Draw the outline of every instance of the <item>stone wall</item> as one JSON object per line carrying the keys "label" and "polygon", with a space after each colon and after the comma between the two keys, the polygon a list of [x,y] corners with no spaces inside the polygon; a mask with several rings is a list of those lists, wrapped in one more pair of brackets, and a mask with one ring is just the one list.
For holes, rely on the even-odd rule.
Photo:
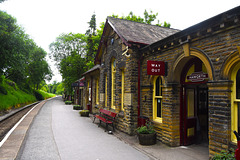
{"label": "stone wall", "polygon": [[232,84],[229,77],[223,77],[222,73],[225,66],[224,65],[228,57],[233,53],[238,52],[237,47],[240,43],[240,27],[232,27],[226,28],[222,28],[216,31],[209,30],[204,33],[204,31],[199,30],[194,36],[190,35],[188,37],[189,53],[191,55],[187,56],[183,47],[184,43],[165,45],[165,47],[159,46],[147,50],[145,49],[142,53],[143,57],[141,69],[142,70],[141,77],[141,102],[142,114],[148,117],[152,118],[152,92],[153,87],[151,82],[152,76],[147,75],[147,60],[167,61],[168,70],[167,68],[167,74],[164,78],[163,97],[163,120],[161,124],[155,124],[159,139],[163,142],[172,146],[178,146],[180,143],[180,98],[179,100],[180,92],[180,73],[173,69],[179,57],[183,57],[177,66],[181,69],[187,61],[196,56],[200,58],[204,56],[210,65],[208,72],[212,72],[212,79],[209,79],[208,85],[209,89],[209,97],[208,101],[209,105],[209,142],[210,156],[222,150],[229,149],[229,145],[231,138],[231,90]]}
{"label": "stone wall", "polygon": [[[99,107],[108,109],[114,112],[118,113],[116,127],[120,130],[130,135],[134,134],[134,130],[136,129],[137,123],[137,101],[138,103],[137,94],[137,76],[138,72],[137,65],[137,55],[131,47],[129,50],[130,57],[125,57],[127,56],[122,55],[126,48],[119,36],[115,32],[111,31],[109,38],[104,47],[104,51],[101,58],[101,63],[99,87],[99,91],[103,98],[101,99]],[[111,89],[112,83],[111,85],[112,80],[111,73],[111,64],[112,58],[116,58],[116,65],[115,86],[116,88],[115,92],[115,96],[111,97]],[[128,104],[124,104],[124,111],[121,110],[122,88],[122,70],[124,70],[125,76],[124,92],[125,96],[127,95],[131,95],[131,102]],[[107,106],[105,106],[105,79],[107,75]],[[115,98],[115,110],[111,109],[111,98]]]}

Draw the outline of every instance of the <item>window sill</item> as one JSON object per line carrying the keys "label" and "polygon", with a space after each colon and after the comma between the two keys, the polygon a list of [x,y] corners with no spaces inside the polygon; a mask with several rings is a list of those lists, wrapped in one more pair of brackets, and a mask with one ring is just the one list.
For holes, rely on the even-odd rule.
{"label": "window sill", "polygon": [[155,119],[154,118],[153,123],[161,125],[159,124],[162,124],[162,119]]}

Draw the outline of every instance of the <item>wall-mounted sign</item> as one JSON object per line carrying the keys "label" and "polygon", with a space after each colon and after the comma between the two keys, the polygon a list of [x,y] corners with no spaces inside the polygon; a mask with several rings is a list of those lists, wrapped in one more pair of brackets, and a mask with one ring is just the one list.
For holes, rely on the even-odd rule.
{"label": "wall-mounted sign", "polygon": [[100,102],[104,102],[104,93],[100,93]]}
{"label": "wall-mounted sign", "polygon": [[165,62],[163,61],[154,61],[148,60],[147,63],[147,74],[150,75],[165,75]]}
{"label": "wall-mounted sign", "polygon": [[200,82],[205,80],[208,79],[208,74],[203,72],[196,72],[192,73],[192,74],[187,76],[187,80],[193,82]]}
{"label": "wall-mounted sign", "polygon": [[124,93],[124,105],[132,105],[132,94],[130,93]]}
{"label": "wall-mounted sign", "polygon": [[85,82],[84,81],[80,81],[79,84],[80,87],[84,87],[85,86]]}
{"label": "wall-mounted sign", "polygon": [[77,83],[72,83],[71,86],[74,87],[79,87],[79,84]]}

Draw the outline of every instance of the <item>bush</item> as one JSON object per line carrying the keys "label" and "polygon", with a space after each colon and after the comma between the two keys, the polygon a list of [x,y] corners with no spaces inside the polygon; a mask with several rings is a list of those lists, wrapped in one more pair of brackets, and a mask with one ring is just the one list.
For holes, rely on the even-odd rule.
{"label": "bush", "polygon": [[219,154],[213,155],[215,156],[210,159],[212,160],[235,160],[234,154],[235,154],[234,150],[232,149],[228,151],[221,151],[221,153]]}
{"label": "bush", "polygon": [[8,93],[6,89],[4,89],[6,88],[0,85],[0,93],[1,93],[5,95],[9,94]]}
{"label": "bush", "polygon": [[38,92],[35,90],[33,91],[34,95],[38,101],[44,100],[44,99],[43,95]]}

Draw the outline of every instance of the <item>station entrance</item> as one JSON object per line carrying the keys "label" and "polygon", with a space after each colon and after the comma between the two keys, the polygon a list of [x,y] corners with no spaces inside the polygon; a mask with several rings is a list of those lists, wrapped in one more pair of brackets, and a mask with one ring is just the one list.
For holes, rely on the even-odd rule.
{"label": "station entrance", "polygon": [[181,82],[180,105],[181,103],[180,110],[180,145],[187,145],[203,143],[208,144],[208,88],[207,83],[208,79],[208,75],[205,67],[201,60],[197,58],[193,58],[187,63],[183,69],[181,76]]}

